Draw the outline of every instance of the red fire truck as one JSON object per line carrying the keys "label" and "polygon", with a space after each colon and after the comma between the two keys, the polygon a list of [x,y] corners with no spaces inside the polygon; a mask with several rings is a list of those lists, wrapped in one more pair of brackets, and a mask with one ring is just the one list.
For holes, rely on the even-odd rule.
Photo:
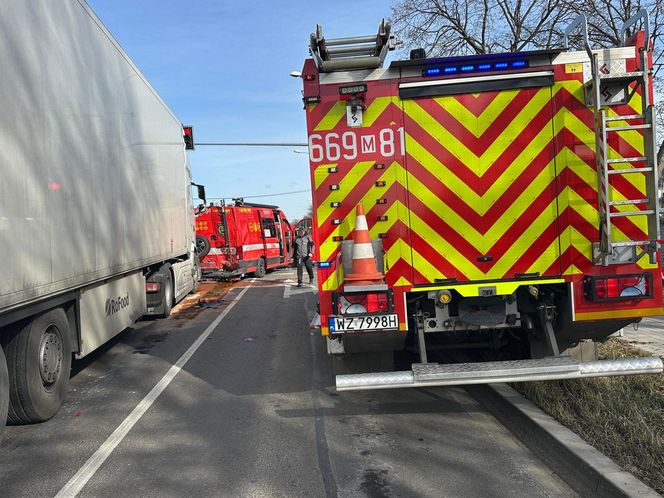
{"label": "red fire truck", "polygon": [[276,206],[246,203],[240,198],[234,200],[234,205],[227,205],[223,202],[219,205],[212,204],[198,211],[196,217],[196,244],[203,276],[221,279],[239,277],[252,272],[258,278],[263,277],[267,270],[292,265],[293,228],[282,211]]}
{"label": "red fire truck", "polygon": [[[309,40],[312,58],[306,60],[302,71],[313,193],[313,232],[317,250],[321,329],[329,351],[362,366],[365,374],[336,376],[338,390],[570,378],[663,371],[659,357],[598,362],[591,341],[573,350],[581,341],[600,340],[645,316],[664,314],[659,263],[659,236],[651,53],[647,12],[641,11],[623,26],[621,47],[593,51],[588,39],[586,18],[580,16],[565,33],[580,34],[581,50],[561,49],[431,59],[415,49],[409,58],[383,67],[384,57],[396,44],[388,23],[380,23],[378,35],[326,40],[319,25]],[[372,363],[389,363],[393,353],[406,347],[419,351],[420,362],[407,371],[366,373]],[[371,254],[382,277],[358,285],[353,253]],[[439,350],[481,351],[462,364],[428,362],[427,345]],[[359,226],[368,227],[371,243],[354,252],[352,239]],[[367,216],[356,215],[356,207],[362,206]]]}

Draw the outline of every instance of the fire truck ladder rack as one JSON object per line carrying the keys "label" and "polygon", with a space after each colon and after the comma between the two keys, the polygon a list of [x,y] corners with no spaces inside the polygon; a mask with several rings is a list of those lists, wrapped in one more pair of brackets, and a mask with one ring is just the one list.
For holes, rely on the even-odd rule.
{"label": "fire truck ladder rack", "polygon": [[395,37],[390,35],[391,25],[382,20],[378,28],[378,33],[374,35],[329,39],[325,39],[320,25],[316,25],[316,31],[310,35],[310,53],[314,58],[318,67],[321,72],[327,72],[364,69],[375,69],[381,67],[388,51],[393,50],[398,43]]}
{"label": "fire truck ladder rack", "polygon": [[[658,180],[655,143],[655,113],[649,80],[648,50],[649,36],[649,19],[647,10],[643,9],[625,22],[621,30],[622,45],[625,46],[627,32],[641,20],[645,33],[646,49],[641,49],[639,65],[636,71],[614,74],[601,72],[598,60],[598,54],[591,49],[588,38],[587,21],[584,15],[579,15],[565,31],[565,47],[567,48],[570,33],[580,28],[582,42],[591,62],[591,80],[586,83],[587,95],[594,113],[596,160],[596,168],[598,180],[598,207],[600,242],[593,245],[593,257],[595,264],[606,265],[636,261],[647,253],[652,264],[656,263],[659,235],[659,209],[657,192]],[[627,99],[638,94],[636,90],[640,88],[642,114],[610,116],[601,99],[608,86],[624,85]],[[608,138],[610,134],[630,130],[640,130],[643,137],[644,155],[635,157],[609,158]],[[612,236],[612,220],[617,217],[647,216],[647,240],[613,241]],[[611,194],[611,180],[615,175],[643,174],[646,182],[646,197],[613,200]],[[630,205],[636,209],[618,210]],[[644,164],[635,167],[629,166],[634,163]],[[627,90],[632,83],[632,90]]]}

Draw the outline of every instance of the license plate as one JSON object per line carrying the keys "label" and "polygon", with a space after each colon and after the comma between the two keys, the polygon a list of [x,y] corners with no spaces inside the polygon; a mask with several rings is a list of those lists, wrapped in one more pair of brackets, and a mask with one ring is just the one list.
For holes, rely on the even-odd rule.
{"label": "license plate", "polygon": [[355,331],[374,330],[399,329],[398,314],[389,314],[387,315],[374,315],[350,317],[329,317],[329,325],[330,333],[339,333]]}

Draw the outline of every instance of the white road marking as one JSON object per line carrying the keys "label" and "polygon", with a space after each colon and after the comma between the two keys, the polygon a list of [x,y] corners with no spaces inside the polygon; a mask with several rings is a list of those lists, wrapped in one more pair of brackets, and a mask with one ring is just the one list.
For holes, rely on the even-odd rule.
{"label": "white road marking", "polygon": [[311,285],[305,285],[300,288],[295,288],[291,285],[284,286],[284,291],[283,298],[286,299],[290,298],[293,295],[308,293],[317,292],[317,288]]}
{"label": "white road marking", "polygon": [[73,497],[77,495],[126,436],[132,428],[142,417],[212,332],[227,315],[251,286],[247,286],[228,305],[224,310],[205,330],[153,388],[97,450],[57,494],[56,498]]}

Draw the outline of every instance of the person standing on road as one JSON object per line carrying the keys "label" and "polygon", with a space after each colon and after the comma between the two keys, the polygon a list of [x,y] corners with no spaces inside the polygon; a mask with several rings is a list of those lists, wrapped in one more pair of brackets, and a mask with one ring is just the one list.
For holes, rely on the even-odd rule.
{"label": "person standing on road", "polygon": [[303,267],[306,267],[309,279],[309,285],[313,282],[314,277],[312,259],[314,247],[314,242],[310,235],[307,234],[303,228],[298,228],[296,237],[294,243],[294,256],[297,266],[297,287],[302,287]]}

